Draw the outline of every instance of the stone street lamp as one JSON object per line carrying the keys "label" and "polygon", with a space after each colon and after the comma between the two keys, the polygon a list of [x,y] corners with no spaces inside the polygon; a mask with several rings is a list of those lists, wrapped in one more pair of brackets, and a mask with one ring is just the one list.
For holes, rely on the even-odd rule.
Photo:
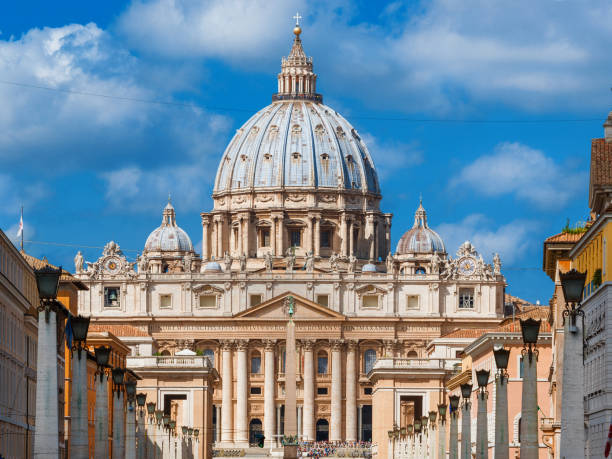
{"label": "stone street lamp", "polygon": [[58,440],[59,424],[59,418],[57,396],[58,391],[57,342],[57,313],[66,309],[56,299],[59,286],[59,282],[62,271],[61,267],[57,269],[48,266],[34,271],[36,278],[39,299],[40,303],[37,308],[38,316],[37,372],[35,426],[33,455],[37,458],[59,458],[59,444]]}
{"label": "stone street lamp", "polygon": [[477,412],[476,459],[488,459],[488,439],[487,416],[487,407],[488,393],[486,389],[487,388],[490,371],[482,369],[475,372],[479,390],[477,394],[478,403]]}
{"label": "stone street lamp", "polygon": [[461,459],[471,459],[471,404],[470,402],[473,384],[465,383],[460,385],[462,395],[464,402],[462,408],[462,425],[461,448]]}
{"label": "stone street lamp", "polygon": [[538,351],[536,348],[541,321],[530,318],[526,320],[520,320],[521,329],[523,338],[524,346],[522,350],[523,372],[522,399],[520,433],[521,437],[520,452],[521,459],[537,459],[539,454],[538,427],[537,378],[537,363]]}
{"label": "stone street lamp", "polygon": [[121,368],[113,368],[111,373],[116,397],[113,396],[113,424],[112,440],[112,457],[117,457],[121,458],[125,456],[125,447],[124,400],[124,385],[125,369]]}
{"label": "stone street lamp", "polygon": [[[88,414],[87,393],[88,389],[87,366],[87,351],[85,347],[90,319],[91,318],[80,316],[68,318],[73,334],[73,342],[71,350],[72,378],[71,376],[70,433],[70,452],[72,458],[79,459],[85,459],[89,457]],[[82,358],[84,349],[85,349],[85,358]],[[74,354],[76,350],[76,357]]]}
{"label": "stone street lamp", "polygon": [[108,448],[108,409],[109,405],[108,396],[108,384],[110,369],[108,364],[112,347],[104,346],[95,347],[95,354],[97,366],[97,370],[95,379],[96,387],[95,426],[95,430],[94,455],[95,459],[106,459],[110,456]]}
{"label": "stone street lamp", "polygon": [[510,350],[502,347],[493,350],[497,371],[495,378],[496,382],[495,417],[495,459],[509,459],[508,417],[508,396],[507,387],[508,377],[507,368],[510,354]]}
{"label": "stone street lamp", "polygon": [[450,412],[451,421],[450,423],[449,446],[449,459],[459,459],[458,434],[458,421],[459,409],[460,397],[456,395],[449,396]]}
{"label": "stone street lamp", "polygon": [[[563,320],[564,330],[563,337],[562,386],[561,423],[561,432],[560,453],[561,457],[580,457],[584,456],[585,444],[583,406],[584,369],[583,365],[584,333],[584,314],[581,303],[587,272],[582,273],[573,269],[565,273],[559,273],[565,304],[563,312]],[[576,321],[578,316],[582,318],[581,322]]]}
{"label": "stone street lamp", "polygon": [[436,457],[442,458],[446,457],[446,419],[447,405],[443,403],[438,405],[438,413],[439,417],[438,428],[438,436],[437,440],[438,448],[438,456]]}

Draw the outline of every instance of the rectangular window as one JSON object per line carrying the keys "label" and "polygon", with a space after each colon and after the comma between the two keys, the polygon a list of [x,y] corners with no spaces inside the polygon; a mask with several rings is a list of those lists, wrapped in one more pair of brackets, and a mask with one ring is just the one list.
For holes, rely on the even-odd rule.
{"label": "rectangular window", "polygon": [[160,295],[160,308],[171,308],[172,306],[172,297],[171,295],[163,294],[164,295]]}
{"label": "rectangular window", "polygon": [[419,296],[417,295],[408,295],[407,298],[407,309],[419,309]]}
{"label": "rectangular window", "polygon": [[326,387],[317,387],[317,395],[328,395],[328,388]]}
{"label": "rectangular window", "polygon": [[104,307],[120,307],[120,287],[104,287]]}
{"label": "rectangular window", "polygon": [[199,298],[199,304],[200,308],[216,308],[217,304],[217,296],[215,295],[201,295]]}
{"label": "rectangular window", "polygon": [[294,229],[290,230],[290,243],[291,247],[300,247],[301,245],[301,230],[299,229]]}
{"label": "rectangular window", "polygon": [[372,389],[371,387],[368,387],[364,388],[364,395],[372,395]]}
{"label": "rectangular window", "polygon": [[254,294],[250,295],[250,307],[253,307],[259,305],[262,301],[262,295],[260,294]]}
{"label": "rectangular window", "polygon": [[261,357],[259,356],[255,356],[251,358],[251,373],[254,374],[259,374],[261,371]]}
{"label": "rectangular window", "polygon": [[328,307],[329,305],[329,295],[325,294],[321,294],[316,296],[316,303],[323,306]]}
{"label": "rectangular window", "polygon": [[320,246],[323,248],[330,248],[331,246],[331,230],[325,229],[327,230],[321,230],[320,237]]}
{"label": "rectangular window", "polygon": [[466,289],[464,288],[459,290],[459,308],[464,309],[474,309],[474,289]]}
{"label": "rectangular window", "polygon": [[378,308],[379,306],[379,299],[378,295],[364,295],[362,299],[362,304],[363,308]]}
{"label": "rectangular window", "polygon": [[262,388],[260,387],[250,387],[250,394],[253,395],[261,395],[262,393]]}
{"label": "rectangular window", "polygon": [[261,247],[270,247],[270,229],[265,228],[261,230],[261,232],[260,243]]}
{"label": "rectangular window", "polygon": [[317,370],[318,374],[327,374],[328,370],[328,360],[327,355],[324,356],[322,355],[318,357],[317,364]]}

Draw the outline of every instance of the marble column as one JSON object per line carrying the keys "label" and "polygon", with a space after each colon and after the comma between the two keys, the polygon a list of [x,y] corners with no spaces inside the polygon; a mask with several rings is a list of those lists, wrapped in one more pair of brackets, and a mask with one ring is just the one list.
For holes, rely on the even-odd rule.
{"label": "marble column", "polygon": [[56,310],[51,308],[38,314],[37,370],[36,401],[35,421],[36,429],[34,433],[34,457],[38,459],[46,458],[55,459],[59,458],[59,449],[58,434],[59,430],[58,395],[57,338],[57,321]]}
{"label": "marble column", "polygon": [[300,440],[303,436],[303,425],[302,421],[303,415],[303,406],[298,404],[297,409],[297,435]]}
{"label": "marble column", "polygon": [[[316,216],[318,217],[313,217],[314,223],[314,254],[316,257],[321,255],[320,254],[320,217]],[[331,240],[330,243],[332,242]]]}
{"label": "marble column", "polygon": [[223,226],[223,218],[222,220],[221,216],[217,222],[217,255],[218,259],[222,258],[224,253],[223,240],[223,234],[224,230]]}
{"label": "marble column", "polygon": [[342,433],[341,429],[342,425],[342,354],[343,340],[334,340],[332,343],[332,371],[331,394],[331,416],[329,441],[334,441],[342,441]]}
{"label": "marble column", "polygon": [[248,447],[248,422],[247,401],[248,397],[247,393],[248,385],[248,367],[247,360],[248,340],[239,340],[236,342],[237,364],[236,406],[235,429],[235,436],[234,441],[237,446],[242,447]]}
{"label": "marble column", "polygon": [[306,250],[309,251],[313,251],[314,254],[314,247],[313,249],[314,243],[313,244],[314,236],[314,221],[313,223],[314,218],[313,217],[309,217],[307,221],[308,221],[308,234],[306,246]]}
{"label": "marble column", "polygon": [[221,442],[225,444],[233,442],[233,399],[232,388],[233,384],[232,377],[232,348],[233,342],[229,341],[221,341],[222,351],[222,412],[221,417],[222,423]]}
{"label": "marble column", "polygon": [[585,453],[584,416],[583,417],[584,405],[583,395],[584,380],[582,329],[582,322],[579,317],[572,326],[572,319],[568,316],[565,320],[563,336],[563,361],[562,384],[560,457],[565,458],[582,457]]}
{"label": "marble column", "polygon": [[279,256],[283,256],[284,254],[284,218],[280,215],[277,220],[278,224],[277,237],[277,255]]}
{"label": "marble column", "polygon": [[304,390],[303,398],[304,402],[303,413],[303,435],[305,440],[311,441],[315,441],[314,398],[314,350],[315,340],[302,340],[302,347],[304,351],[304,370],[303,372],[304,382],[303,386]]}
{"label": "marble column", "polygon": [[341,214],[340,219],[340,223],[341,245],[341,255],[343,256],[347,256],[348,247],[347,232],[347,221],[346,216],[345,214]]}
{"label": "marble column", "polygon": [[461,409],[462,422],[461,445],[461,459],[472,459],[471,450],[471,404],[469,401],[465,401]]}
{"label": "marble column", "polygon": [[87,459],[89,455],[88,426],[88,412],[87,395],[88,391],[87,376],[87,351],[78,349],[71,352],[72,375],[70,417],[71,417],[70,432],[70,456],[74,459]]}
{"label": "marble column", "polygon": [[476,459],[488,459],[488,437],[487,414],[487,406],[488,396],[486,392],[479,392],[477,394],[478,403],[477,406],[477,427],[476,450]]}
{"label": "marble column", "polygon": [[362,437],[363,425],[363,405],[359,405],[358,410],[358,418],[357,437],[358,441],[365,441]]}
{"label": "marble column", "polygon": [[[520,455],[521,459],[537,459],[539,454],[538,433],[538,421],[537,384],[537,354],[532,352],[527,352],[523,358],[523,373],[522,396],[521,419],[521,436]],[[567,362],[564,362],[564,372],[568,372]]]}
{"label": "marble column", "polygon": [[210,255],[209,246],[209,230],[210,220],[208,216],[203,216],[202,219],[202,260],[207,261]]}
{"label": "marble column", "polygon": [[282,424],[281,419],[281,414],[282,404],[281,406],[280,404],[276,406],[276,439],[275,439],[277,446],[280,444],[281,432],[281,428]]}
{"label": "marble column", "polygon": [[495,459],[509,459],[509,446],[508,423],[508,396],[507,391],[508,377],[505,375],[500,375],[498,374],[496,378],[495,416]]}
{"label": "marble column", "polygon": [[367,215],[366,220],[366,230],[365,234],[366,238],[369,238],[369,248],[368,246],[369,259],[372,260],[374,259],[374,225],[373,227],[374,217],[371,215]]}
{"label": "marble column", "polygon": [[220,443],[221,441],[221,418],[222,420],[221,406],[217,405],[215,406],[216,414],[215,435],[215,442]]}
{"label": "marble column", "polygon": [[[243,230],[242,219],[238,217],[237,223],[239,224],[235,228],[232,224],[232,229],[231,236],[233,237],[233,232],[236,228],[238,232],[238,237],[234,240],[235,247],[234,248],[234,252],[237,257],[241,255],[243,251]],[[230,249],[231,251],[231,246]]]}
{"label": "marble column", "polygon": [[275,340],[265,340],[264,343],[265,348],[264,353],[264,432],[266,447],[271,447],[275,445],[274,436],[276,428],[275,407],[275,351]]}
{"label": "marble column", "polygon": [[349,255],[354,255],[354,220],[350,220],[349,231]]}
{"label": "marble column", "polygon": [[122,391],[113,392],[113,418],[112,455],[113,459],[121,458],[122,459],[125,457],[124,440],[125,431],[124,418],[124,396]]}
{"label": "marble column", "polygon": [[458,419],[459,413],[456,411],[450,413],[450,423],[449,446],[449,459],[459,459],[458,442]]}
{"label": "marble column", "polygon": [[213,219],[212,223],[211,240],[211,258],[213,257],[218,260],[217,240],[218,240],[217,235],[218,228],[217,221]]}
{"label": "marble column", "polygon": [[242,252],[238,255],[246,255],[248,258],[250,249],[249,244],[249,218],[248,214],[241,219],[242,237],[243,242],[242,243]]}
{"label": "marble column", "polygon": [[[297,433],[297,422],[296,418],[297,414],[296,403],[296,375],[297,355],[295,332],[295,324],[291,316],[290,317],[287,326],[286,338],[285,373],[285,401],[284,424],[284,436],[295,436]],[[289,296],[290,302],[292,297]]]}
{"label": "marble column", "polygon": [[94,459],[108,459],[109,455],[108,440],[108,430],[109,426],[108,417],[108,376],[104,373],[100,375],[96,375],[96,393],[95,416],[95,428]]}
{"label": "marble column", "polygon": [[136,410],[134,401],[129,401],[128,403],[126,415],[125,443],[125,459],[136,459],[136,416],[135,418]]}
{"label": "marble column", "polygon": [[345,441],[357,441],[357,414],[356,403],[357,399],[356,388],[357,379],[356,362],[356,352],[358,344],[357,340],[350,340],[347,345],[346,362],[346,388],[345,392],[346,396],[346,411],[345,413],[346,419],[345,423],[346,427]]}
{"label": "marble column", "polygon": [[274,256],[278,255],[277,254],[277,238],[276,234],[277,230],[276,218],[275,217],[271,217],[270,234],[270,246],[271,254]]}

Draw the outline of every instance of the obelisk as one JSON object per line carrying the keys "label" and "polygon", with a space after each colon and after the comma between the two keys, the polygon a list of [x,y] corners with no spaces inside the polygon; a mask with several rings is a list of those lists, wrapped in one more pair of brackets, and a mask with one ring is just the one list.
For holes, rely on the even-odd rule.
{"label": "obelisk", "polygon": [[285,402],[284,425],[285,446],[284,447],[284,458],[289,459],[297,459],[297,422],[296,393],[296,348],[295,325],[293,318],[295,311],[295,305],[293,296],[287,296],[287,303],[289,319],[287,325],[285,368]]}

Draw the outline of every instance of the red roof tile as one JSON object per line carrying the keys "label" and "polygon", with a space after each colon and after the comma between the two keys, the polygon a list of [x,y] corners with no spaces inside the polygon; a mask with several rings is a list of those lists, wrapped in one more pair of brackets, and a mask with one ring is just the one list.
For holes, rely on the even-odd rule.
{"label": "red roof tile", "polygon": [[575,234],[562,232],[558,234],[551,236],[545,239],[545,243],[564,242],[572,243],[580,240],[585,233],[584,232]]}

